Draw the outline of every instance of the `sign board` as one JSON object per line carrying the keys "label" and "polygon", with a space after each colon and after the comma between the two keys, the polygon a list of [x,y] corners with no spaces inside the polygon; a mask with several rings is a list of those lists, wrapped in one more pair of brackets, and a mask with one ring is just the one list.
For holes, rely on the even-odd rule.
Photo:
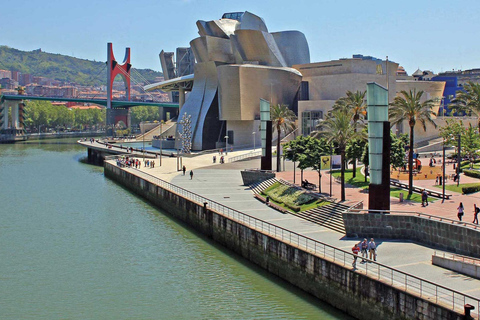
{"label": "sign board", "polygon": [[266,135],[267,125],[267,121],[271,121],[270,114],[270,104],[267,100],[260,99],[260,115],[261,125],[260,130],[261,134],[262,156],[266,157],[266,149],[267,145],[266,141],[267,133]]}

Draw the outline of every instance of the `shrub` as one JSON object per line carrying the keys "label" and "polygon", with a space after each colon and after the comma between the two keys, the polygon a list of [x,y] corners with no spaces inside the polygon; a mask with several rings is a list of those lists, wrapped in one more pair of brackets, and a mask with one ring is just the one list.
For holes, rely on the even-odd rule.
{"label": "shrub", "polygon": [[462,193],[465,194],[469,194],[474,193],[480,191],[480,184],[475,186],[463,187],[462,189]]}
{"label": "shrub", "polygon": [[463,170],[463,173],[467,176],[468,176],[480,179],[480,172],[476,170],[465,170],[467,169]]}
{"label": "shrub", "polygon": [[299,211],[301,205],[306,204],[317,199],[313,196],[305,193],[305,191],[286,185],[279,184],[277,185],[275,184],[271,187],[266,189],[263,193],[269,196],[273,200],[277,202],[282,203],[293,210]]}

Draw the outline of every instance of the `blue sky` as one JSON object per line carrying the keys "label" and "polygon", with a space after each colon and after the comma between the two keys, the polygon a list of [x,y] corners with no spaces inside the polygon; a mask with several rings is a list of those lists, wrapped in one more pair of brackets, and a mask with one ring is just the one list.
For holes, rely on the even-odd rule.
{"label": "blue sky", "polygon": [[134,67],[161,70],[158,55],[161,50],[174,51],[176,47],[188,46],[190,41],[198,36],[195,21],[219,19],[224,12],[249,11],[264,18],[270,31],[298,30],[304,33],[309,43],[312,62],[325,61],[348,57],[358,53],[383,58],[387,56],[404,67],[410,75],[418,68],[432,70],[436,72],[461,69],[480,68],[480,43],[478,39],[480,3],[476,1],[411,0],[397,1],[331,1],[280,0],[276,1],[184,0],[145,0],[141,1],[109,0],[92,1],[48,0],[24,0],[20,1],[3,1],[0,23],[0,44],[23,50],[41,49],[47,52],[64,54],[86,59],[100,61],[106,61],[106,42],[113,42],[116,58],[122,61],[127,45],[132,51],[132,63]]}

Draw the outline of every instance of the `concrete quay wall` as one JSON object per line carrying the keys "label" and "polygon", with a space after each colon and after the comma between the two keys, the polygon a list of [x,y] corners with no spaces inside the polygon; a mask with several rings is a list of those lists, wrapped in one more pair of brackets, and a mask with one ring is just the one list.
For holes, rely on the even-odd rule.
{"label": "concrete quay wall", "polygon": [[350,212],[348,213],[343,213],[343,218],[347,236],[350,237],[367,237],[411,240],[429,246],[459,254],[480,258],[480,246],[477,245],[480,240],[480,230],[477,230],[456,225],[449,222],[440,221],[412,215],[386,214],[376,214],[354,213]]}
{"label": "concrete quay wall", "polygon": [[358,319],[464,319],[461,314],[411,294],[342,266],[327,259],[323,259],[272,236],[212,210],[206,205],[189,200],[174,192],[170,191],[122,169],[109,162],[105,162],[105,176],[116,181],[137,194],[147,199],[158,207],[241,256],[307,292]]}

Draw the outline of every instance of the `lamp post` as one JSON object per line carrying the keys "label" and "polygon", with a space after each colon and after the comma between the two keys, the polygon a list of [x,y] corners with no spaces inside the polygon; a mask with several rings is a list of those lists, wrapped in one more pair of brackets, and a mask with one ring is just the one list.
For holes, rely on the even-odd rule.
{"label": "lamp post", "polygon": [[460,178],[460,174],[461,156],[461,136],[462,135],[458,134],[458,145],[457,164],[457,188],[459,185]]}
{"label": "lamp post", "polygon": [[142,147],[143,153],[143,160],[145,164],[145,125],[143,125],[143,135],[142,133],[143,140],[142,138],[143,142],[143,149]]}
{"label": "lamp post", "polygon": [[256,141],[255,137],[256,139],[255,133],[256,135],[256,132],[252,132],[253,138],[253,151],[255,151],[255,139]]}
{"label": "lamp post", "polygon": [[444,203],[445,197],[445,166],[446,168],[445,159],[445,136],[443,139],[443,143],[442,152],[443,150],[442,159],[442,203]]}
{"label": "lamp post", "polygon": [[332,144],[330,152],[330,197],[332,197],[332,174],[333,176],[332,169],[333,165],[332,162],[333,146],[333,144]]}
{"label": "lamp post", "polygon": [[225,148],[225,155],[228,155],[228,138],[229,138],[227,134],[224,138],[225,138],[226,145]]}
{"label": "lamp post", "polygon": [[163,124],[163,122],[165,121],[161,120],[160,125],[160,133],[159,137],[160,141],[160,155],[159,164],[161,167],[162,163],[162,142]]}
{"label": "lamp post", "polygon": [[[295,163],[295,153],[293,153],[292,160],[294,165],[293,170],[293,184],[295,184],[295,166],[296,168]],[[289,153],[293,151],[290,147],[289,149],[288,147],[287,152],[289,152]]]}

